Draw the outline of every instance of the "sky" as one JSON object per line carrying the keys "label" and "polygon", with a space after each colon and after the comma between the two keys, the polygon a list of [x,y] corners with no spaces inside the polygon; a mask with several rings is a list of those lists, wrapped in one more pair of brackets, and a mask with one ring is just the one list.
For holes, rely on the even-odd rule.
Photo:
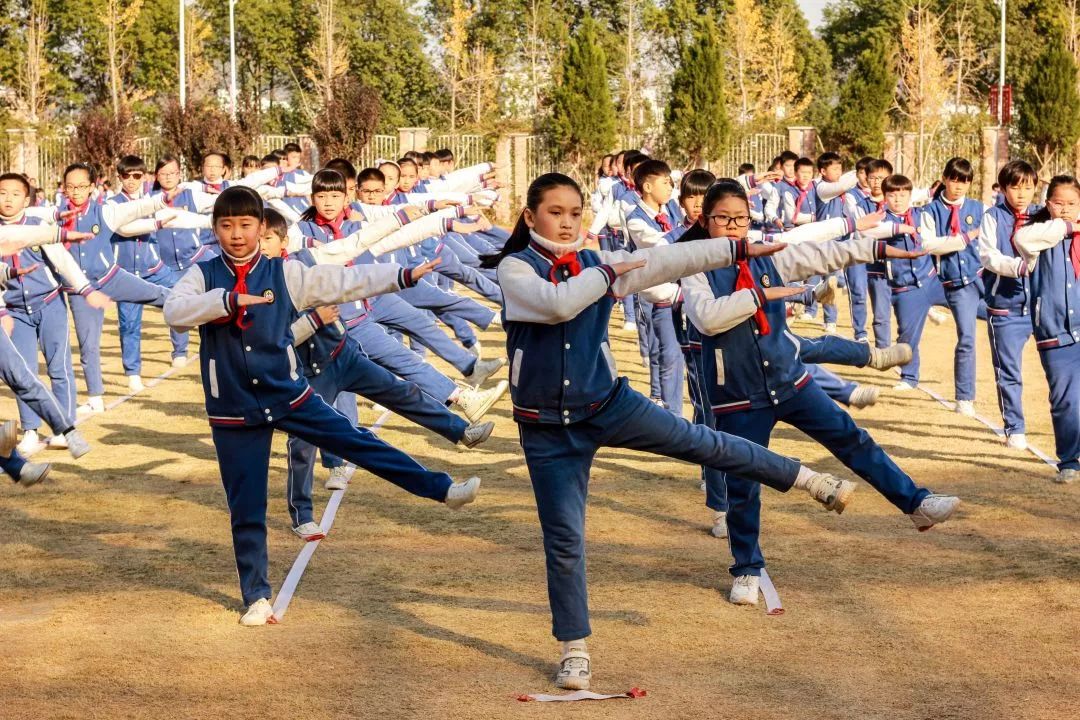
{"label": "sky", "polygon": [[800,6],[809,23],[812,30],[814,30],[821,24],[821,16],[823,8],[830,0],[798,0]]}

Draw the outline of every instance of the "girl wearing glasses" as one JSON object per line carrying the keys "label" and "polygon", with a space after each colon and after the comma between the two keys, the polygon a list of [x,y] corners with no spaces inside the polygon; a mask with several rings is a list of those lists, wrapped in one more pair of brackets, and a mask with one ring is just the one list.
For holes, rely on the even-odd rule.
{"label": "girl wearing glasses", "polygon": [[812,470],[750,442],[687,421],[658,406],[630,388],[628,379],[618,376],[606,335],[611,312],[617,298],[696,273],[703,273],[781,251],[784,244],[752,244],[735,239],[705,240],[644,249],[633,253],[584,250],[581,223],[583,196],[578,184],[563,174],[540,175],[529,187],[526,206],[502,251],[484,258],[485,266],[497,269],[504,296],[503,318],[512,365],[510,376],[513,411],[535,495],[546,555],[548,592],[555,638],[562,642],[562,656],[555,684],[564,689],[586,689],[591,680],[591,661],[584,642],[590,631],[584,555],[584,518],[591,463],[598,449],[605,446],[635,449],[715,468],[785,492],[796,486],[829,509],[841,512],[853,493],[853,484]]}
{"label": "girl wearing glasses", "polygon": [[[921,532],[951,517],[959,504],[958,498],[935,495],[914,483],[848,414],[822,391],[799,358],[799,340],[787,329],[784,296],[801,289],[784,287],[785,283],[838,271],[852,264],[892,258],[914,258],[924,253],[892,247],[867,235],[883,216],[877,213],[854,220],[844,217],[806,225],[776,237],[784,241],[805,240],[774,256],[749,254],[729,267],[714,268],[683,279],[684,312],[702,336],[702,370],[717,429],[767,446],[774,426],[782,420],[815,439],[910,517]],[[730,570],[735,579],[729,599],[735,604],[755,604],[764,560],[758,542],[760,526],[760,487],[740,472],[728,473],[727,523],[734,564]],[[750,211],[746,193],[738,181],[722,180],[708,189],[703,204],[701,221],[682,236],[680,243],[713,237],[738,242],[749,238]],[[840,242],[831,239],[858,230],[863,234],[858,240]],[[883,225],[880,234],[887,236],[900,231],[893,223]],[[751,247],[769,247],[768,241]]]}

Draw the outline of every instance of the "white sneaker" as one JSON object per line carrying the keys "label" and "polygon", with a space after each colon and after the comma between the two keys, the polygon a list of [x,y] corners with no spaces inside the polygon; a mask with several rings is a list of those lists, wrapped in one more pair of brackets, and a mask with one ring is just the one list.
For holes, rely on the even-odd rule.
{"label": "white sneaker", "polygon": [[51,449],[68,449],[69,445],[66,437],[62,435],[53,435],[48,440],[46,444]]}
{"label": "white sneaker", "polygon": [[479,359],[475,362],[473,371],[465,377],[465,382],[474,387],[478,387],[507,364],[507,359],[505,357],[488,360]]}
{"label": "white sneaker", "polygon": [[491,421],[479,424],[472,424],[467,427],[462,438],[459,442],[466,448],[472,448],[486,441],[491,436],[495,423]]}
{"label": "white sneaker", "polygon": [[974,406],[973,401],[969,400],[960,400],[956,402],[955,411],[960,414],[967,417],[974,417],[976,413]]}
{"label": "white sneaker", "polygon": [[816,318],[808,312],[804,311],[796,318],[802,322],[816,322]]}
{"label": "white sneaker", "polygon": [[1053,481],[1058,484],[1069,484],[1080,478],[1080,470],[1072,469],[1063,469],[1058,472]]}
{"label": "white sneaker", "polygon": [[5,420],[0,425],[0,456],[6,457],[10,457],[18,445],[19,441],[15,420]]}
{"label": "white sneaker", "polygon": [[1008,435],[1006,439],[1006,446],[1012,449],[1021,450],[1026,450],[1028,446],[1026,439],[1026,435],[1023,433],[1015,433],[1017,434]]}
{"label": "white sneaker", "polygon": [[870,357],[867,366],[877,370],[884,370],[909,363],[914,355],[911,346],[905,343],[898,343],[885,348],[869,347]]}
{"label": "white sneaker", "polygon": [[318,524],[312,522],[308,522],[292,528],[292,532],[303,540],[307,542],[324,539],[326,535]]}
{"label": "white sneaker", "polygon": [[637,326],[635,322],[627,320],[623,324],[623,328],[622,326],[623,331],[630,332],[636,332]]}
{"label": "white sneaker", "polygon": [[562,656],[555,683],[558,688],[572,690],[586,690],[590,687],[591,675],[591,658],[586,650],[572,649]]}
{"label": "white sneaker", "polygon": [[876,404],[879,397],[879,388],[872,386],[858,385],[849,398],[848,403],[850,406],[860,409]]}
{"label": "white sneaker", "polygon": [[835,298],[838,287],[838,280],[836,276],[830,276],[815,286],[814,291],[815,298],[821,305],[831,305],[835,304]]}
{"label": "white sneaker", "polygon": [[277,620],[273,614],[273,609],[269,600],[263,598],[256,601],[250,605],[240,619],[239,623],[244,626],[260,626],[268,624],[277,624]]}
{"label": "white sneaker", "polygon": [[470,347],[464,349],[468,352],[478,358],[480,358],[482,353],[482,349],[481,344],[478,340]]}
{"label": "white sneaker", "polygon": [[949,520],[960,505],[959,497],[931,494],[923,500],[913,513],[909,515],[912,521],[920,532],[924,532],[935,525]]}
{"label": "white sneaker", "polygon": [[939,325],[944,324],[948,319],[950,315],[937,307],[932,307],[928,312],[927,318],[934,324]]}
{"label": "white sneaker", "polygon": [[41,444],[37,430],[28,430],[23,433],[21,441],[17,444],[17,449],[20,454],[27,456],[38,450]]}
{"label": "white sneaker", "polygon": [[488,329],[493,328],[501,328],[502,326],[501,313],[496,312],[489,323]]}
{"label": "white sneaker", "polygon": [[916,386],[906,381],[901,381],[893,386],[893,390],[903,392],[914,390]]}
{"label": "white sneaker", "polygon": [[494,387],[487,390],[470,389],[466,388],[460,390],[454,402],[459,406],[466,417],[472,423],[477,423],[508,390],[509,383],[503,379]]}
{"label": "white sneaker", "polygon": [[732,604],[741,605],[756,605],[758,601],[759,587],[759,577],[750,575],[743,575],[735,578],[729,596],[729,600]]}
{"label": "white sneaker", "polygon": [[726,522],[726,512],[720,511],[716,511],[714,514],[712,527],[710,532],[713,537],[721,539],[728,537],[728,532]]}
{"label": "white sneaker", "polygon": [[188,363],[188,356],[182,356],[174,357],[171,364],[174,369],[180,369],[185,367]]}
{"label": "white sneaker", "polygon": [[[85,439],[78,430],[73,428],[66,435],[62,436],[54,436],[53,440],[60,437],[65,441],[64,445],[68,450],[73,459],[77,459],[90,452],[91,446]],[[54,446],[50,440],[50,447]]]}
{"label": "white sneaker", "polygon": [[103,397],[99,396],[93,396],[88,398],[88,402],[77,407],[76,413],[77,417],[82,417],[105,412]]}
{"label": "white sneaker", "polygon": [[455,510],[459,509],[466,504],[473,502],[477,496],[480,488],[481,480],[477,477],[473,477],[464,482],[456,482],[451,485],[444,500],[445,504],[451,509]]}
{"label": "white sneaker", "polygon": [[26,462],[22,468],[18,480],[18,484],[24,487],[32,486],[45,480],[50,470],[50,465],[45,463],[34,463]]}
{"label": "white sneaker", "polygon": [[825,333],[830,334],[836,335],[838,331],[836,323],[825,323]]}
{"label": "white sneaker", "polygon": [[329,477],[325,482],[324,487],[329,490],[342,490],[346,489],[355,471],[355,466],[346,464],[332,469]]}
{"label": "white sneaker", "polygon": [[855,483],[846,480],[842,480],[825,473],[816,473],[809,481],[806,489],[810,495],[827,509],[841,514],[849,503],[856,488]]}
{"label": "white sneaker", "polygon": [[142,379],[140,375],[132,375],[128,377],[128,388],[131,393],[137,393],[146,389]]}

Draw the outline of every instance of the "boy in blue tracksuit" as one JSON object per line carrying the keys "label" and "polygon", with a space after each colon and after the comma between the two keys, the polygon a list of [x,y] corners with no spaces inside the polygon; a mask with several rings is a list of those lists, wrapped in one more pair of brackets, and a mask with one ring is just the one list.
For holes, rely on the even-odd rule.
{"label": "boy in blue tracksuit", "polygon": [[[868,292],[867,283],[867,266],[863,264],[855,264],[845,269],[844,274],[854,339],[863,342],[868,342],[866,329]],[[862,157],[856,163],[857,185],[844,195],[845,212],[850,216],[857,216],[870,194],[867,174],[870,163],[875,159],[869,157]]]}
{"label": "boy in blue tracksuit", "polygon": [[[857,172],[843,173],[843,167],[840,155],[827,151],[818,156],[816,166],[820,177],[813,182],[814,210],[814,219],[818,221],[844,217],[850,203],[846,193],[853,191],[857,185]],[[822,303],[826,333],[836,333],[838,313],[835,303]]]}
{"label": "boy in blue tracksuit", "polygon": [[1033,307],[1030,278],[1034,265],[1026,261],[1015,245],[1015,234],[1038,209],[1031,205],[1035,193],[1036,171],[1025,161],[1011,161],[1002,167],[998,177],[1005,200],[984,212],[979,234],[979,256],[984,269],[983,279],[988,318],[987,326],[999,405],[1003,419],[1007,447],[1024,451],[1027,447],[1022,399],[1022,352],[1033,331],[1032,315]]}
{"label": "boy in blue tracksuit", "polygon": [[486,259],[488,266],[497,267],[506,302],[503,311],[511,363],[511,395],[544,537],[549,601],[553,618],[553,635],[564,645],[556,683],[561,688],[586,689],[591,681],[591,660],[584,640],[590,633],[585,571],[584,528],[590,466],[597,451],[603,446],[636,449],[742,474],[782,491],[798,486],[830,509],[841,511],[855,490],[851,483],[822,475],[749,442],[687,422],[630,389],[627,378],[619,378],[607,340],[607,328],[615,298],[730,263],[749,254],[775,252],[778,248],[723,241],[668,244],[631,253],[584,250],[581,230],[582,192],[575,182],[565,175],[550,172],[535,179],[528,189],[525,208],[500,255]]}
{"label": "boy in blue tracksuit", "polygon": [[986,316],[983,299],[982,268],[979,258],[977,241],[984,211],[982,203],[966,196],[974,176],[973,168],[965,158],[951,158],[943,169],[941,190],[923,210],[919,232],[924,245],[930,252],[956,325],[957,341],[954,353],[955,411],[967,416],[974,416],[976,368],[975,335],[977,318]]}
{"label": "boy in blue tracksuit", "polygon": [[[875,346],[879,348],[887,347],[891,341],[892,309],[892,293],[886,274],[885,263],[876,261],[865,264],[867,293],[873,318],[872,323]],[[893,174],[892,164],[883,159],[874,159],[867,165],[866,178],[868,190],[863,198],[855,203],[854,216],[858,216],[878,212],[885,209],[885,199],[881,189],[885,179]]]}
{"label": "boy in blue tracksuit", "polygon": [[[921,532],[950,518],[959,503],[958,498],[933,495],[929,490],[917,487],[873,440],[817,386],[798,356],[800,343],[786,328],[785,283],[838,270],[851,263],[887,258],[901,260],[916,257],[920,251],[903,250],[865,236],[853,241],[805,242],[772,256],[738,259],[734,267],[717,267],[683,279],[686,315],[702,334],[704,374],[717,429],[767,445],[774,425],[783,420],[817,440],[906,514]],[[737,473],[726,474],[729,495],[728,530],[735,563],[730,571],[735,578],[729,600],[737,604],[756,604],[758,592],[758,577],[765,563],[757,540],[760,530],[760,488]],[[739,183],[723,180],[712,187],[704,200],[703,215],[707,223],[695,227],[682,238],[745,237],[750,221],[747,197]],[[863,229],[847,218],[827,221],[835,224],[833,237]],[[715,244],[726,240],[705,240]]]}
{"label": "boy in blue tracksuit", "polygon": [[411,270],[389,265],[369,265],[353,268],[330,266],[309,268],[302,263],[264,258],[258,248],[263,229],[263,199],[248,187],[227,188],[215,204],[212,223],[223,254],[184,273],[165,306],[166,321],[174,326],[199,329],[201,341],[200,360],[207,409],[232,522],[234,548],[244,603],[249,607],[240,621],[246,626],[275,622],[270,601],[265,525],[268,463],[275,428],[311,441],[396,484],[414,494],[458,507],[474,499],[479,489],[479,479],[455,484],[448,475],[428,470],[365,430],[357,429],[313,392],[304,376],[293,346],[291,327],[300,313],[313,307],[350,301],[407,287],[429,270],[430,265]]}
{"label": "boy in blue tracksuit", "polygon": [[1046,207],[1031,218],[1033,223],[1020,228],[1015,235],[1015,243],[1027,263],[1035,263],[1035,268],[1030,277],[1030,289],[1034,304],[1033,320],[1036,345],[1049,387],[1050,408],[1058,459],[1056,483],[1070,483],[1080,478],[1080,333],[1080,270],[1080,184],[1073,176],[1057,176],[1048,185]]}

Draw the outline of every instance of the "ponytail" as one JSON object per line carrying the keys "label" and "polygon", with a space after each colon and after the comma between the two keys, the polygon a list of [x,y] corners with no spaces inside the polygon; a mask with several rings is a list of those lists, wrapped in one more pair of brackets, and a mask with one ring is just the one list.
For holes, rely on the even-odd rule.
{"label": "ponytail", "polygon": [[[523,209],[511,233],[510,237],[499,252],[481,256],[481,267],[485,269],[492,269],[497,267],[505,257],[522,251],[527,248],[531,240],[530,229],[525,220],[525,210]],[[584,204],[584,196],[579,186],[572,178],[560,173],[547,173],[538,177],[530,184],[526,196],[526,208],[535,213],[543,200],[544,196],[548,191],[557,187],[567,187],[576,191]]]}

